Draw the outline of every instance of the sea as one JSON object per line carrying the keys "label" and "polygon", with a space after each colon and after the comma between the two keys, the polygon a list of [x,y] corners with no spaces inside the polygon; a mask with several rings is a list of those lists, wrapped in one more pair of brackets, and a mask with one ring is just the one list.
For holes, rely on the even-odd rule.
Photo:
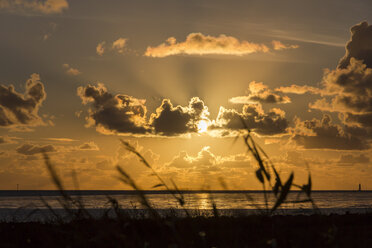
{"label": "sea", "polygon": [[[164,216],[170,213],[182,216],[187,211],[195,215],[212,216],[214,205],[220,215],[233,216],[240,216],[263,213],[274,206],[276,200],[272,194],[261,191],[189,191],[177,192],[155,191],[144,191],[143,193],[151,206]],[[282,204],[273,214],[296,215],[301,214],[310,215],[319,212],[327,215],[331,214],[366,213],[372,213],[372,191],[312,191],[311,196],[315,205],[310,202],[300,202],[307,199],[303,193],[297,192],[291,192],[287,198],[287,203]],[[54,219],[56,214],[66,218],[67,214],[62,205],[63,199],[60,192],[51,190],[44,191],[36,190],[26,190],[22,191],[0,191],[0,221],[48,221]],[[65,191],[72,199],[81,201],[94,218],[108,213],[113,218],[115,214],[111,207],[110,199],[115,199],[121,208],[135,217],[146,217],[148,210],[139,202],[138,192],[132,191],[116,191],[83,190],[79,191]],[[181,206],[178,199],[182,193],[185,204]],[[71,204],[72,209],[76,208]]]}

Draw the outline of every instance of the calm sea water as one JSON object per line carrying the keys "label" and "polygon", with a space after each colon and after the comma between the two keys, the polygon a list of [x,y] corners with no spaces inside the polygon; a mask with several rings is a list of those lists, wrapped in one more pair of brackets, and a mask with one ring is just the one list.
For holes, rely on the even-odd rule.
{"label": "calm sea water", "polygon": [[[218,209],[223,213],[253,213],[266,207],[263,192],[205,193],[191,193],[189,192],[184,194],[186,203],[185,208],[195,210],[207,211],[212,209],[212,203],[215,203]],[[56,191],[0,191],[0,219],[7,219],[21,216],[22,218],[33,210],[38,209],[42,212],[48,212],[46,205],[41,201],[41,197],[54,209],[61,209],[58,199],[60,197]],[[314,191],[312,196],[315,202],[324,214],[335,213],[343,213],[348,212],[357,213],[372,212],[372,191],[364,191],[360,192],[352,191]],[[107,191],[80,191],[79,194],[87,209],[92,209],[92,211],[100,211],[109,208],[108,196],[115,198],[124,209],[142,209],[135,194],[129,192]],[[171,194],[161,193],[149,193],[145,195],[155,208],[163,210],[172,209],[179,209],[180,207]],[[312,213],[312,207],[310,203],[304,203],[298,204],[288,203],[283,205],[278,213],[291,214]],[[293,201],[305,198],[295,193],[290,193],[288,200]],[[274,200],[271,196],[268,200],[268,206],[274,205]],[[75,198],[77,192],[72,192]]]}

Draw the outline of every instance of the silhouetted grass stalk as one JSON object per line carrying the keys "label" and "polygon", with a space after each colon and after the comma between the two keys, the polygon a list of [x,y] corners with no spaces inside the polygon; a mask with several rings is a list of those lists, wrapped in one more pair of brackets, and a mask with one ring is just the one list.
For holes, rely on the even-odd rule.
{"label": "silhouetted grass stalk", "polygon": [[[300,200],[290,201],[290,203],[300,203],[311,202],[312,205],[315,212],[320,212],[311,196],[312,185],[311,175],[309,171],[308,183],[303,185],[293,184],[294,176],[293,171],[283,185],[280,175],[274,165],[271,161],[268,156],[265,152],[254,140],[251,135],[251,131],[243,120],[242,121],[243,125],[248,133],[244,137],[244,142],[247,147],[248,151],[253,157],[256,161],[259,167],[256,171],[256,177],[262,185],[263,189],[264,198],[265,204],[265,210],[266,214],[273,214],[282,204],[286,202],[287,197],[290,192],[292,186],[299,188],[301,191],[299,192],[304,192],[308,199]],[[275,199],[275,204],[269,209],[268,197],[266,189],[266,183],[270,187]],[[271,176],[270,169],[274,173],[275,179],[275,183],[273,187],[271,180]]]}

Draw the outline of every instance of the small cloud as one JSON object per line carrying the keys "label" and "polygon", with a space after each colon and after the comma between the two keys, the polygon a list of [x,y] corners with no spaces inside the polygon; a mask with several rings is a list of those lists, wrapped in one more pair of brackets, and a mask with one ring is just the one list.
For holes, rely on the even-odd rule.
{"label": "small cloud", "polygon": [[129,39],[122,38],[120,38],[118,39],[112,43],[112,49],[116,51],[121,54],[123,54],[125,51],[125,47],[128,40]]}
{"label": "small cloud", "polygon": [[79,150],[85,150],[98,151],[99,149],[99,148],[95,143],[91,141],[92,142],[88,142],[83,144],[79,146]]}
{"label": "small cloud", "polygon": [[106,42],[104,41],[103,41],[99,43],[98,44],[96,48],[96,53],[101,56],[104,54],[105,50],[105,46]]}
{"label": "small cloud", "polygon": [[31,12],[45,14],[53,14],[60,13],[64,10],[68,9],[69,5],[67,1],[68,0],[0,0],[0,9],[4,9],[10,12],[23,13],[27,13]]}
{"label": "small cloud", "polygon": [[67,138],[45,138],[45,140],[55,141],[60,142],[73,142],[78,141],[73,139]]}
{"label": "small cloud", "polygon": [[275,91],[284,93],[297,94],[301,95],[307,93],[323,95],[326,95],[327,93],[327,92],[321,89],[314,87],[313,87],[306,85],[297,85],[293,84],[289,86],[282,86],[278,88],[275,89]]}
{"label": "small cloud", "polygon": [[63,64],[63,66],[66,70],[65,73],[69,75],[77,76],[78,75],[82,73],[77,69],[72,67],[68,64]]}
{"label": "small cloud", "polygon": [[190,33],[186,38],[184,42],[177,43],[176,39],[173,37],[168,38],[166,42],[159,45],[155,47],[148,47],[144,55],[150,57],[164,57],[168,56],[181,54],[192,55],[205,55],[210,54],[229,55],[233,55],[240,56],[257,52],[268,52],[269,48],[263,44],[254,43],[246,41],[241,41],[234,37],[222,34],[216,37],[208,35],[204,35],[201,33]]}
{"label": "small cloud", "polygon": [[273,49],[276,50],[282,50],[291,49],[295,49],[299,47],[298,45],[293,45],[283,44],[282,42],[275,40],[272,41]]}
{"label": "small cloud", "polygon": [[21,154],[26,155],[32,155],[45,152],[55,152],[57,151],[55,147],[52,145],[37,145],[26,143],[16,148],[16,151]]}
{"label": "small cloud", "polygon": [[285,103],[290,103],[291,99],[287,96],[281,96],[269,89],[269,87],[265,85],[261,82],[257,82],[253,81],[249,84],[249,94],[246,96],[240,96],[234,97],[229,99],[230,102],[236,104],[244,104],[265,103],[278,103],[276,104]]}

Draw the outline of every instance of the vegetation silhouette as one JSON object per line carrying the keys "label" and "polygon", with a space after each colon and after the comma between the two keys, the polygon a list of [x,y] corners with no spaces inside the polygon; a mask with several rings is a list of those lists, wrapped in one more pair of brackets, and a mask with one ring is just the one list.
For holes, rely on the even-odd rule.
{"label": "vegetation silhouette", "polygon": [[[109,207],[102,216],[94,216],[85,207],[82,197],[71,197],[64,188],[63,182],[52,164],[48,155],[44,153],[44,161],[53,182],[56,186],[60,193],[59,203],[65,211],[62,216],[43,199],[44,204],[55,217],[44,223],[37,222],[15,223],[0,223],[0,235],[5,246],[54,247],[208,247],[328,247],[332,246],[351,247],[368,247],[372,239],[369,234],[372,229],[372,215],[367,213],[363,215],[321,215],[312,197],[312,180],[310,172],[307,184],[299,185],[294,183],[294,172],[285,181],[265,152],[254,140],[248,128],[243,137],[247,152],[251,154],[257,163],[256,178],[262,185],[265,202],[265,207],[257,214],[241,216],[224,216],[220,213],[211,193],[212,215],[207,215],[201,211],[186,209],[186,198],[183,193],[171,179],[171,186],[160,176],[146,159],[128,142],[121,140],[121,144],[141,161],[143,165],[150,169],[154,177],[159,181],[152,189],[164,189],[173,197],[184,214],[182,215],[172,209],[164,213],[155,208],[147,196],[145,191],[140,188],[132,177],[119,165],[116,168],[119,174],[118,179],[134,190],[143,209],[125,209],[121,207],[118,200],[110,196],[106,196]],[[312,215],[287,216],[279,214],[278,210],[286,203],[311,203],[314,211]],[[288,200],[288,196],[294,187],[298,196],[295,200]],[[254,199],[247,194],[248,204],[254,204]],[[226,182],[220,178],[221,185],[227,190]],[[268,199],[273,196],[275,200],[272,204]],[[299,197],[300,194],[306,195],[304,199]]]}

